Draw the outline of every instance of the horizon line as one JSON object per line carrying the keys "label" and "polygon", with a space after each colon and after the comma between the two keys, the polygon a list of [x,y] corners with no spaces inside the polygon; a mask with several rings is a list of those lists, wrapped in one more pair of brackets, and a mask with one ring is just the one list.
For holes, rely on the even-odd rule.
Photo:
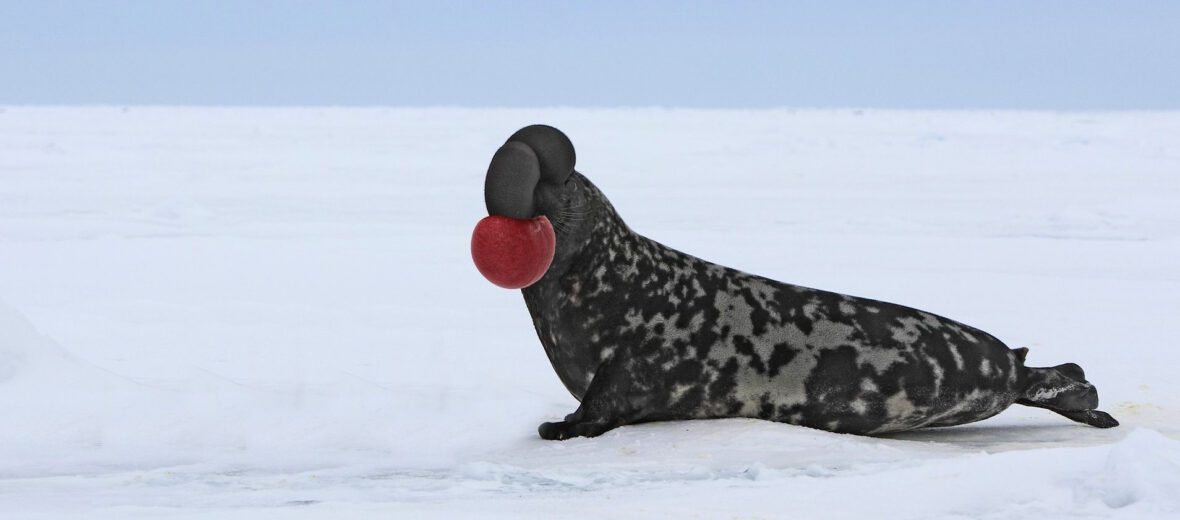
{"label": "horizon line", "polygon": [[502,111],[531,110],[622,110],[740,112],[808,111],[849,112],[1024,112],[1051,113],[1141,113],[1180,112],[1180,106],[1172,108],[1045,108],[1011,107],[882,107],[849,105],[845,106],[798,106],[782,105],[751,107],[702,106],[686,105],[545,105],[529,106],[497,105],[487,106],[450,104],[428,105],[340,104],[197,104],[129,103],[0,103],[0,110],[28,108],[57,109],[148,109],[171,108],[196,109],[255,109],[270,110],[293,109],[333,109],[438,110],[479,110]]}

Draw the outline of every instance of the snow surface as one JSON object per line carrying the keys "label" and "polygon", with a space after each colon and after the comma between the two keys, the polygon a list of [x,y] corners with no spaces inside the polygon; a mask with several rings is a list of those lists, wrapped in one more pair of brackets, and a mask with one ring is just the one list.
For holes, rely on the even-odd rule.
{"label": "snow surface", "polygon": [[[0,518],[616,518],[1179,518],[1180,474],[1180,112],[1102,113],[815,111],[120,108],[0,108],[0,455]],[[534,121],[555,124],[578,146],[578,168],[603,188],[633,228],[675,248],[780,280],[907,304],[964,321],[1030,350],[1030,365],[1079,362],[1122,427],[1106,431],[1085,427],[1044,411],[1018,407],[978,424],[871,439],[741,419],[632,425],[594,439],[542,442],[534,428],[577,407],[549,367],[519,295],[487,284],[471,264],[467,241],[483,210],[482,178],[492,153],[510,132]]]}

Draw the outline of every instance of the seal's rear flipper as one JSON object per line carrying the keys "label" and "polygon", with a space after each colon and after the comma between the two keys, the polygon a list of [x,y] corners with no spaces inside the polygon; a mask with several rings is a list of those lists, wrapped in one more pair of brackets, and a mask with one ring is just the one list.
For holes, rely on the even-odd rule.
{"label": "seal's rear flipper", "polygon": [[1071,420],[1099,428],[1109,428],[1119,426],[1119,422],[1106,412],[1095,410],[1071,411],[1051,410]]}
{"label": "seal's rear flipper", "polygon": [[1110,414],[1096,410],[1098,403],[1097,389],[1085,379],[1085,374],[1081,367],[1073,363],[1067,363],[1049,368],[1024,367],[1026,386],[1022,397],[1015,402],[1023,405],[1048,409],[1074,421],[1100,428],[1108,428],[1120,425]]}

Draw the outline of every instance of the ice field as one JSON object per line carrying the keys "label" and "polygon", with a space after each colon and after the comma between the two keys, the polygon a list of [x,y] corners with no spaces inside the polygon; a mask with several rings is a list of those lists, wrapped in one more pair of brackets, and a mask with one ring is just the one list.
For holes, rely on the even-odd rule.
{"label": "ice field", "polygon": [[[1077,518],[1180,519],[1180,112],[1061,113],[816,110],[721,111],[646,109],[79,108],[3,107],[0,111],[0,518],[415,518]],[[539,121],[559,127],[575,142],[578,168],[601,188],[633,229],[681,251],[778,280],[910,305],[979,327],[1015,347],[1030,347],[1030,366],[1080,363],[1121,428],[1086,428],[1049,412],[1018,406],[979,424],[868,438],[745,419],[626,426],[594,439],[542,442],[535,428],[577,408],[547,362],[519,293],[494,287],[477,273],[467,248],[474,224],[485,215],[482,181],[492,153],[514,129]]]}

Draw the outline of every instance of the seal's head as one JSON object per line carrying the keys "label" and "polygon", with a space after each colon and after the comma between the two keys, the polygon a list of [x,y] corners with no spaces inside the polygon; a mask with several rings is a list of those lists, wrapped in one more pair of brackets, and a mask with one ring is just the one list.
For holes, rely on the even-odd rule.
{"label": "seal's head", "polygon": [[[532,125],[515,132],[493,157],[485,179],[485,201],[490,218],[524,220],[532,224],[515,226],[508,222],[492,227],[481,221],[473,238],[473,257],[483,273],[497,285],[513,288],[525,287],[545,276],[564,273],[588,239],[600,197],[588,180],[574,170],[576,156],[571,140],[557,129],[546,125]],[[515,248],[511,250],[483,248],[477,253],[475,241],[487,241],[486,229],[495,229],[505,233],[514,233],[513,229],[530,230],[537,234],[536,226],[547,226],[551,223],[556,239],[548,261],[538,261],[537,254],[546,255],[544,246]],[[500,283],[482,267],[489,264],[489,254],[494,256],[508,267],[516,270],[535,269],[535,276],[517,276],[525,285]],[[513,236],[496,243],[532,243],[526,239]]]}

